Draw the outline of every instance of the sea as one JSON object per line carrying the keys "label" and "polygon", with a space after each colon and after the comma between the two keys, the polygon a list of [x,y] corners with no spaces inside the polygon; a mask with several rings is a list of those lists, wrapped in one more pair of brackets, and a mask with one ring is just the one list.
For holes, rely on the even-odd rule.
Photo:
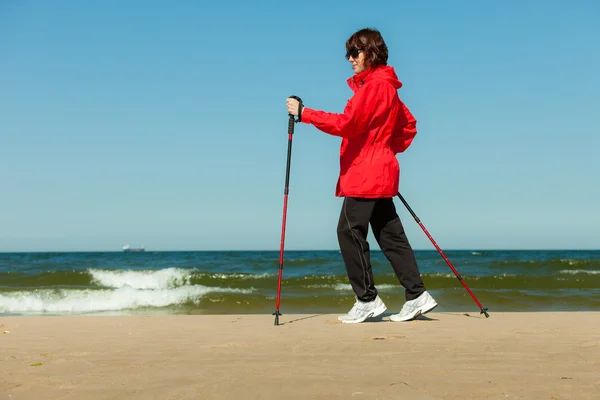
{"label": "sea", "polygon": [[[227,314],[272,314],[276,307],[279,255],[278,251],[254,251],[102,252],[0,253],[0,316],[81,315]],[[557,311],[600,311],[600,251],[552,250],[509,251],[505,250],[462,250],[443,252],[474,296],[492,317],[494,312]],[[327,251],[285,251],[284,256],[280,300],[280,314],[346,313],[355,301],[339,250]],[[481,309],[437,250],[418,250],[416,256],[425,285],[440,305],[433,312],[461,312],[478,315]],[[398,312],[405,300],[403,289],[384,255],[379,251],[371,251],[371,258],[377,290],[391,312]]]}

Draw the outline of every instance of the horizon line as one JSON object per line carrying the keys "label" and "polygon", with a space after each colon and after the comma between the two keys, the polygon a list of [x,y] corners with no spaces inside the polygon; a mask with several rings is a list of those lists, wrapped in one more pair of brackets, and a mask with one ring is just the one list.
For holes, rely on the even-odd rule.
{"label": "horizon line", "polygon": [[[441,251],[469,251],[473,252],[516,251],[600,251],[600,248],[448,248]],[[280,249],[182,249],[174,250],[162,249],[150,250],[146,249],[141,253],[187,252],[280,252]],[[0,250],[0,254],[17,254],[40,253],[127,253],[122,250],[30,250],[10,251]],[[335,251],[339,252],[341,250],[337,249],[287,249],[283,252],[326,252]],[[437,252],[436,248],[413,248],[413,251],[432,251]],[[382,252],[382,249],[371,249],[370,252]]]}

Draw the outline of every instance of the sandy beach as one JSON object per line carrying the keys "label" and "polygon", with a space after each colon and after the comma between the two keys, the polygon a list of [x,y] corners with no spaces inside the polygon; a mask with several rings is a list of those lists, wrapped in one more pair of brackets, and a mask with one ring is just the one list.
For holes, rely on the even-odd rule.
{"label": "sandy beach", "polygon": [[272,315],[127,316],[15,317],[0,318],[0,399],[386,399],[600,399],[600,312],[492,313],[488,319],[478,314],[433,312],[419,320],[406,323],[389,323],[389,314],[377,321],[360,324],[340,324],[334,315],[282,315],[280,326],[274,326]]}

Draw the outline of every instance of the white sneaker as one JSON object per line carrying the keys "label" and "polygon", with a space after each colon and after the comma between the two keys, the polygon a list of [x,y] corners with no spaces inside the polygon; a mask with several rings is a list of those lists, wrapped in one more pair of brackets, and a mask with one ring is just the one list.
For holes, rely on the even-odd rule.
{"label": "white sneaker", "polygon": [[387,308],[378,295],[376,299],[370,302],[363,302],[357,299],[354,305],[350,311],[345,315],[339,316],[338,319],[344,323],[360,323],[364,321],[369,318],[373,318],[378,316],[385,312]]}
{"label": "white sneaker", "polygon": [[390,320],[394,322],[399,322],[408,321],[413,319],[419,316],[427,313],[437,307],[437,303],[429,293],[425,291],[417,298],[406,302],[400,312],[400,313],[390,316]]}

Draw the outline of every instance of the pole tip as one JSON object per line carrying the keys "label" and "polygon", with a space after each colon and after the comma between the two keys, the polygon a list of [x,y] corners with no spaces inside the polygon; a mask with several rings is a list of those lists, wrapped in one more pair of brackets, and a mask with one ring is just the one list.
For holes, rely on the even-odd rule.
{"label": "pole tip", "polygon": [[271,315],[275,315],[274,325],[277,326],[279,325],[279,317],[281,314],[279,310],[277,310]]}
{"label": "pole tip", "polygon": [[488,309],[486,308],[482,308],[480,314],[484,314],[486,318],[489,318]]}

